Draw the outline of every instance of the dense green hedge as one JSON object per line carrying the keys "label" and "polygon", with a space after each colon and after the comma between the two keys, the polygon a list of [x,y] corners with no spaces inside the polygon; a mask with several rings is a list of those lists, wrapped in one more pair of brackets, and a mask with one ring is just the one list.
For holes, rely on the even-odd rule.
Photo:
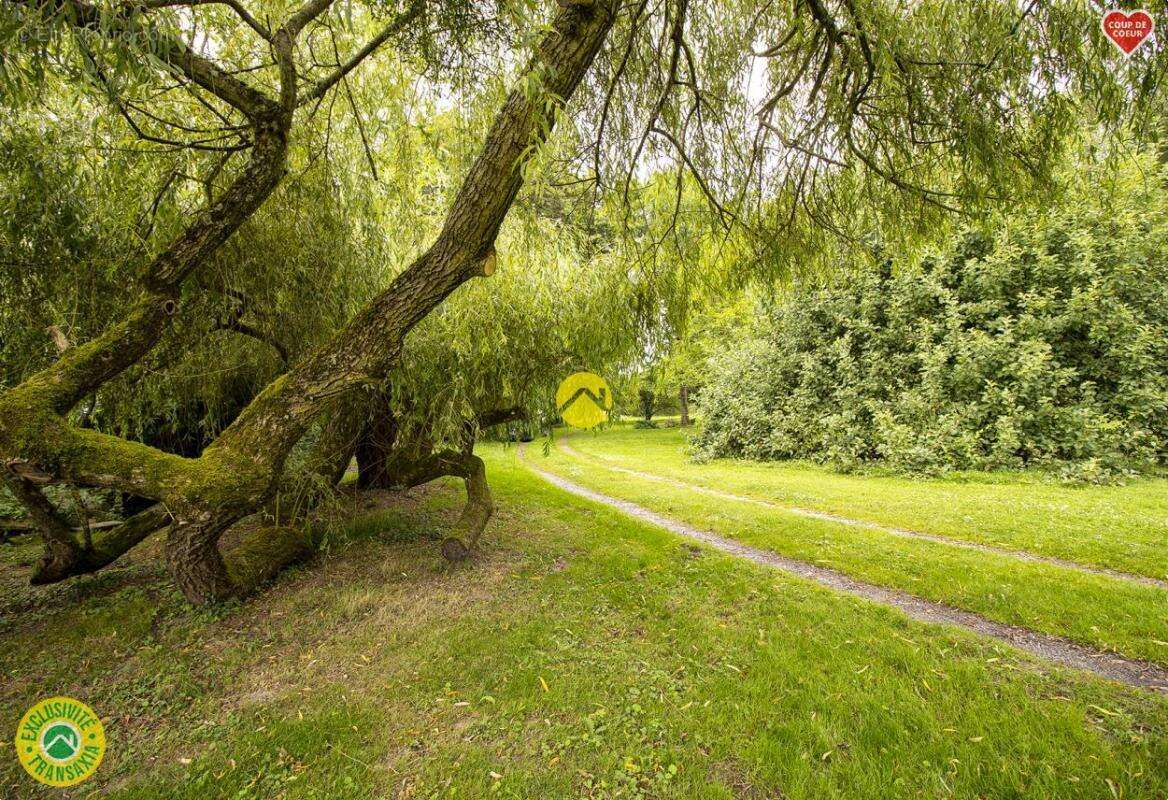
{"label": "dense green hedge", "polygon": [[1040,467],[1055,470],[1070,478],[1092,480],[1127,471],[1154,471],[1168,463],[1168,219],[1163,185],[1155,174],[1144,174],[1106,188],[1089,187],[1055,210],[1006,218],[988,232],[967,232],[945,251],[914,268],[867,268],[832,286],[795,288],[779,305],[762,311],[753,336],[713,357],[712,378],[700,397],[706,425],[695,445],[698,456],[742,456],[761,459],[809,458],[847,469],[873,463],[909,472]]}

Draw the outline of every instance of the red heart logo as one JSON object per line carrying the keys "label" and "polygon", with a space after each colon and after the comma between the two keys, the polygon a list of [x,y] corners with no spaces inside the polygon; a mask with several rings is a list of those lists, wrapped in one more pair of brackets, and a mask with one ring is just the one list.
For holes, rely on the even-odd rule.
{"label": "red heart logo", "polygon": [[1126,55],[1131,53],[1145,41],[1154,30],[1154,19],[1145,11],[1141,10],[1128,13],[1117,10],[1110,10],[1102,17],[1102,27],[1104,32],[1113,43]]}

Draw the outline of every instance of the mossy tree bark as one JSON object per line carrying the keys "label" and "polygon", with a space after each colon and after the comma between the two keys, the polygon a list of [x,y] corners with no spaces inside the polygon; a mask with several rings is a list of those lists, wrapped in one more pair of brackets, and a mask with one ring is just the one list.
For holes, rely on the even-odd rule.
{"label": "mossy tree bark", "polygon": [[[46,555],[32,575],[33,583],[47,583],[103,567],[167,522],[170,515],[151,507],[95,542],[77,543],[69,530],[52,521],[53,508],[40,492],[29,491],[38,482],[62,481],[78,485],[119,485],[119,480],[74,478],[70,464],[78,444],[65,417],[76,404],[137,362],[157,344],[170,320],[179,312],[181,286],[269,197],[284,174],[289,131],[292,125],[295,72],[292,63],[292,44],[299,29],[290,22],[271,38],[281,75],[280,101],[271,98],[197,54],[186,45],[133,13],[115,14],[80,0],[29,0],[23,4],[45,16],[62,16],[78,29],[115,39],[141,35],[155,47],[157,55],[194,85],[208,91],[243,114],[253,138],[246,165],[218,198],[210,201],[185,229],[145,267],[131,311],[91,342],[66,349],[53,365],[0,396],[0,450],[10,486],[21,488],[18,497],[35,516],[46,543]],[[159,493],[142,493],[157,500]],[[101,474],[101,461],[92,462]]]}
{"label": "mossy tree bark", "polygon": [[[267,387],[199,458],[188,459],[67,423],[65,415],[79,400],[142,356],[156,341],[166,318],[175,312],[178,284],[269,195],[283,171],[286,136],[297,101],[291,54],[296,33],[329,3],[309,0],[271,39],[282,79],[279,103],[245,93],[239,80],[224,73],[233,100],[253,108],[256,144],[249,167],[232,191],[165,252],[148,273],[146,294],[129,317],[92,342],[69,350],[53,367],[0,396],[0,456],[26,476],[68,482],[74,485],[115,488],[163,502],[174,518],[167,542],[167,567],[192,603],[222,599],[238,592],[218,549],[219,538],[232,524],[263,505],[276,491],[287,455],[313,422],[335,402],[363,387],[378,384],[397,363],[406,333],[462,283],[493,271],[496,235],[522,183],[521,167],[549,134],[560,104],[572,97],[614,22],[616,0],[574,0],[562,4],[492,125],[480,153],[463,182],[436,241],[326,345],[314,351]],[[181,54],[197,82],[211,83],[198,56]]]}

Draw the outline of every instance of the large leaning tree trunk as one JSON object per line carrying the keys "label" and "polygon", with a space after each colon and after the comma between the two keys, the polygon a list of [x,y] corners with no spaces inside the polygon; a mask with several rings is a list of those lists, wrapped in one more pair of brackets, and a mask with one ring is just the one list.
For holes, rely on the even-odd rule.
{"label": "large leaning tree trunk", "polygon": [[[467,174],[435,242],[327,344],[315,350],[268,386],[197,459],[188,459],[68,423],[65,415],[82,397],[129,365],[117,354],[123,345],[140,353],[148,349],[162,323],[139,322],[174,313],[175,290],[168,288],[158,309],[152,293],[133,316],[0,397],[0,454],[14,475],[31,481],[63,481],[79,486],[114,488],[160,501],[173,517],[166,548],[168,569],[189,601],[206,602],[227,598],[247,588],[234,581],[217,544],[224,531],[268,501],[277,489],[287,455],[317,417],[360,388],[379,384],[399,360],[406,333],[459,286],[474,277],[492,274],[495,266],[494,242],[522,182],[521,167],[549,134],[560,104],[572,97],[614,22],[616,0],[564,0],[489,130],[483,148]],[[320,0],[299,11],[273,37],[273,50],[284,72],[292,71],[290,52],[294,35],[329,3]],[[266,114],[259,117],[278,143],[297,102],[294,73],[282,86],[275,126]],[[182,275],[165,260],[148,285],[171,288]]]}
{"label": "large leaning tree trunk", "polygon": [[[324,94],[383,42],[418,18],[424,10],[424,0],[415,0],[345,64],[299,93],[294,43],[305,27],[331,6],[332,0],[306,0],[276,29],[270,30],[237,6],[232,7],[267,44],[278,70],[278,92],[272,97],[201,54],[153,22],[152,10],[181,3],[155,5],[128,3],[119,8],[102,7],[80,0],[4,0],[5,4],[43,22],[63,21],[81,34],[102,36],[113,42],[136,42],[194,95],[204,94],[226,105],[242,117],[247,135],[248,162],[217,198],[210,198],[183,231],[143,269],[128,313],[92,341],[66,350],[56,363],[0,396],[0,473],[37,523],[46,544],[44,557],[32,575],[34,582],[49,582],[101,568],[173,519],[155,507],[126,521],[125,526],[82,541],[53,519],[56,512],[39,487],[57,481],[78,486],[109,486],[159,501],[165,493],[134,491],[151,483],[142,474],[127,482],[119,472],[149,469],[146,463],[133,464],[133,447],[93,458],[91,468],[75,469],[69,464],[76,445],[66,418],[72,408],[145,356],[157,344],[169,323],[180,313],[181,286],[267,200],[284,175],[288,141],[297,107]],[[110,447],[121,440],[95,434],[90,439]]]}
{"label": "large leaning tree trunk", "polygon": [[[0,447],[7,484],[38,522],[46,543],[45,555],[32,577],[34,582],[47,582],[101,567],[141,539],[146,522],[158,522],[148,533],[166,524],[170,515],[154,513],[132,519],[124,530],[114,530],[96,542],[78,541],[71,531],[50,519],[55,514],[38,486],[69,477],[60,467],[68,451],[36,453],[38,449],[35,437],[65,424],[64,418],[80,401],[138,361],[156,345],[169,322],[180,310],[180,289],[186,278],[212,255],[269,197],[284,173],[291,111],[189,49],[185,44],[136,19],[133,14],[111,15],[85,2],[60,1],[14,3],[47,16],[65,16],[80,30],[102,33],[111,37],[145,34],[156,44],[158,55],[194,86],[204,88],[245,116],[252,140],[248,163],[222,194],[199,212],[190,224],[145,268],[129,313],[96,339],[65,351],[54,365],[0,396]],[[285,31],[282,55],[287,62],[291,43]]]}

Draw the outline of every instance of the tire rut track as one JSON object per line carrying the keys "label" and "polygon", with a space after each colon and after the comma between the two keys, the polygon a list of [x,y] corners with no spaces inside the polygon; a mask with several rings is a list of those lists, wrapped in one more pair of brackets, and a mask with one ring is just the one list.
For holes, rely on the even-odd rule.
{"label": "tire rut track", "polygon": [[1168,580],[1123,571],[1015,549],[996,546],[857,519],[840,515],[728,492],[681,480],[619,466],[605,459],[580,453],[567,442],[566,437],[557,443],[565,453],[583,460],[600,462],[605,469],[693,491],[713,497],[757,505],[810,518],[879,531],[900,537],[930,542],[1014,558],[1023,561],[1048,564],[1081,572],[1168,590]]}
{"label": "tire rut track", "polygon": [[928,623],[953,625],[1003,642],[1032,655],[1061,666],[1088,672],[1110,680],[1168,695],[1168,670],[1156,664],[1097,651],[1064,638],[994,621],[977,614],[903,592],[856,580],[840,572],[759,549],[664,516],[631,502],[604,495],[540,468],[526,458],[526,445],[520,443],[519,456],[526,466],[546,481],[569,493],[619,510],[635,518],[661,527],[683,537],[701,542],[720,551],[812,581],[829,588],[900,610],[913,619]]}

